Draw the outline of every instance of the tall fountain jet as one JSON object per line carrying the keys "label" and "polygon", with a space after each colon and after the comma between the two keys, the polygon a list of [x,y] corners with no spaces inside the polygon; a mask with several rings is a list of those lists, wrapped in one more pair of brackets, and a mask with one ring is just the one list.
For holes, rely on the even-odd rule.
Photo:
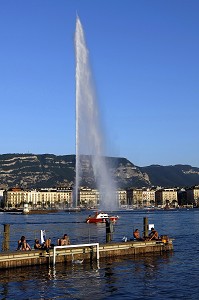
{"label": "tall fountain jet", "polygon": [[117,210],[116,189],[105,161],[105,153],[104,149],[105,143],[100,124],[99,112],[97,102],[90,64],[89,61],[89,52],[87,48],[83,28],[78,16],[77,15],[76,24],[75,41],[76,63],[76,190],[76,201],[75,205],[77,206],[77,201],[79,186],[82,179],[82,157],[85,155],[89,155],[91,159],[91,164],[90,168],[92,168],[95,179],[100,196],[100,209],[107,210]]}

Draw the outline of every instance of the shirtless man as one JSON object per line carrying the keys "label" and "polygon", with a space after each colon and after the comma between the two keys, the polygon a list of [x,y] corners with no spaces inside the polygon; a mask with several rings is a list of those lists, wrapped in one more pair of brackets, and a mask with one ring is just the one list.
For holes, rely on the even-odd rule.
{"label": "shirtless man", "polygon": [[69,245],[70,245],[70,240],[67,234],[63,234],[65,235],[60,239],[58,241],[58,245],[62,246]]}
{"label": "shirtless man", "polygon": [[149,240],[158,240],[159,236],[157,231],[153,228],[151,228],[151,232],[149,236]]}

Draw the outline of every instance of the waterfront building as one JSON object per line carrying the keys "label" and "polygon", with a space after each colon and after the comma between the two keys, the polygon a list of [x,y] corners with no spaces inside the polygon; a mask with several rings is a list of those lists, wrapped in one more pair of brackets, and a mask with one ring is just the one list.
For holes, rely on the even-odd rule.
{"label": "waterfront building", "polygon": [[32,190],[28,192],[28,198],[27,196],[26,202],[28,203],[29,207],[36,208],[41,207],[41,196],[40,192],[39,192],[36,190]]}
{"label": "waterfront building", "polygon": [[12,188],[6,191],[6,189],[3,193],[3,207],[8,208],[17,208],[22,207],[25,201],[26,197],[26,193],[23,189],[19,188],[15,187],[17,188]]}
{"label": "waterfront building", "polygon": [[155,206],[155,190],[153,189],[149,189],[149,188],[145,190],[143,190],[142,195],[142,201],[143,207],[148,207]]}
{"label": "waterfront building", "polygon": [[23,189],[19,188],[12,188],[3,192],[3,206],[6,208],[19,208],[19,207],[23,208],[24,204],[28,204],[29,208],[60,208],[71,207],[72,205],[72,189],[70,188],[48,188],[37,190],[31,190],[27,191]]}
{"label": "waterfront building", "polygon": [[132,205],[137,207],[138,208],[143,207],[143,189],[141,188],[137,189],[133,189],[133,200]]}
{"label": "waterfront building", "polygon": [[199,186],[193,186],[193,187],[186,189],[187,199],[187,204],[193,204],[193,205],[198,207],[199,205]]}
{"label": "waterfront building", "polygon": [[[185,206],[188,204],[187,196],[187,192],[185,188],[180,188],[182,189],[178,189],[178,203],[180,207]],[[192,200],[191,204],[193,202]]]}
{"label": "waterfront building", "polygon": [[[72,207],[73,199],[73,190],[72,188],[58,187],[56,190],[56,202],[58,202],[61,206],[66,207]],[[54,200],[55,202],[55,197]]]}
{"label": "waterfront building", "polygon": [[80,206],[85,207],[94,208],[98,207],[100,202],[100,198],[99,191],[97,189],[93,189],[86,187],[81,187],[79,190],[78,201]]}
{"label": "waterfront building", "polygon": [[164,189],[160,189],[155,192],[155,200],[156,206],[169,207],[177,207],[178,205],[178,193],[176,188],[166,188]]}
{"label": "waterfront building", "polygon": [[136,207],[146,207],[155,206],[156,203],[155,196],[156,189],[154,188],[134,188],[127,190],[127,205],[132,205]]}
{"label": "waterfront building", "polygon": [[127,205],[127,191],[125,190],[117,190],[116,193],[116,197],[118,201],[119,207],[124,206],[122,205]]}
{"label": "waterfront building", "polygon": [[[173,207],[189,205],[199,206],[199,186],[195,186],[193,187],[184,189],[170,188],[134,188],[126,190],[120,189],[116,190],[116,197],[119,207],[128,206],[133,206],[137,208],[148,207]],[[68,187],[46,188],[36,190],[26,190],[22,188],[16,187],[7,190],[1,191],[1,206],[7,208],[23,208],[24,204],[28,204],[28,207],[33,209],[40,208],[45,209],[52,208],[65,209],[73,206],[73,189]],[[78,205],[87,208],[98,208],[103,197],[98,190],[86,187],[80,187],[78,194]]]}

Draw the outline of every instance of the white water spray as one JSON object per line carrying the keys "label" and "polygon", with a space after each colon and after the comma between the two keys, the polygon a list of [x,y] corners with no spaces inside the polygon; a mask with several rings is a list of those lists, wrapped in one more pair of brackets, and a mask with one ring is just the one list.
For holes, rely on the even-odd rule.
{"label": "white water spray", "polygon": [[106,166],[104,152],[103,148],[105,143],[99,121],[99,112],[97,104],[97,98],[95,92],[89,60],[89,53],[87,48],[83,29],[79,18],[77,16],[76,23],[75,41],[76,59],[76,206],[77,204],[78,191],[82,175],[81,171],[82,167],[81,164],[83,155],[87,155],[91,156],[92,168],[100,195],[100,209],[115,210],[117,209],[116,192],[115,186]]}

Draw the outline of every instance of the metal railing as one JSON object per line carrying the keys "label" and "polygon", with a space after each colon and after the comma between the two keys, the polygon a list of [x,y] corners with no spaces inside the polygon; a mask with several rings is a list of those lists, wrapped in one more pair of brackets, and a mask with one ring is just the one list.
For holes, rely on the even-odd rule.
{"label": "metal railing", "polygon": [[86,247],[96,247],[97,254],[96,257],[98,263],[99,257],[99,243],[90,243],[88,244],[83,244],[71,245],[59,246],[55,246],[53,249],[53,266],[55,266],[56,260],[56,250],[59,249],[64,249],[64,248],[68,249]]}

